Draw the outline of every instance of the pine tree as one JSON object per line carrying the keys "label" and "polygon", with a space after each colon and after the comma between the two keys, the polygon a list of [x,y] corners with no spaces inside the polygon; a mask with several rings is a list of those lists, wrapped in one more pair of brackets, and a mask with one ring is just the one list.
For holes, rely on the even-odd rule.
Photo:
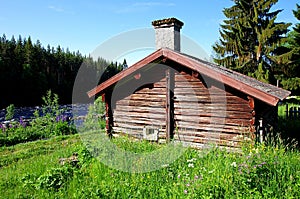
{"label": "pine tree", "polygon": [[[300,94],[300,23],[297,23],[293,29],[288,35],[288,41],[286,46],[291,49],[291,52],[290,63],[283,68],[283,73],[277,78],[281,80],[281,83],[285,89],[291,90],[294,94]],[[299,22],[300,20],[300,7],[297,3],[296,8],[297,9],[292,11],[295,17]]]}
{"label": "pine tree", "polygon": [[289,23],[275,22],[278,14],[283,10],[271,11],[271,7],[276,4],[279,0],[233,0],[234,4],[231,8],[226,8],[222,11],[227,18],[222,25],[220,33],[221,37],[219,40],[213,47],[216,54],[214,61],[219,64],[250,76],[253,76],[262,81],[269,82],[273,82],[275,74],[282,65],[288,62],[289,53],[286,49],[282,48],[282,44],[286,42],[285,34],[288,32],[288,28],[291,24]]}

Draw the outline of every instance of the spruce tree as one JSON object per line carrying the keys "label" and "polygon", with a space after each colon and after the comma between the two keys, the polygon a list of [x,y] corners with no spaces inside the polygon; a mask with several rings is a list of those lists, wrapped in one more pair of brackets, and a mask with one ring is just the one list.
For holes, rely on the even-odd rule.
{"label": "spruce tree", "polygon": [[271,7],[276,4],[279,0],[233,0],[234,4],[232,7],[223,9],[223,13],[227,18],[221,26],[220,34],[221,38],[219,40],[213,47],[216,54],[214,61],[219,64],[247,75],[252,76],[262,81],[273,83],[275,74],[282,65],[287,63],[289,54],[288,50],[282,48],[282,44],[286,42],[286,38],[285,34],[288,32],[288,28],[291,24],[290,23],[276,22],[277,15],[283,10],[271,11]]}
{"label": "spruce tree", "polygon": [[[277,77],[280,79],[282,86],[286,89],[290,90],[295,94],[300,94],[300,23],[296,23],[292,31],[288,34],[288,41],[286,46],[291,50],[291,52],[290,63],[284,67],[283,68],[283,73]],[[299,22],[300,18],[300,7],[297,3],[296,8],[297,9],[292,11],[295,17]]]}

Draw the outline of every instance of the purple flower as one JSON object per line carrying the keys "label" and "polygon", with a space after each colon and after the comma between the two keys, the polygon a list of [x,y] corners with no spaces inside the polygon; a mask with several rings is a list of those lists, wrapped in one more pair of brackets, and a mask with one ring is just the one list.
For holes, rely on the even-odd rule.
{"label": "purple flower", "polygon": [[186,190],[184,190],[184,194],[187,194],[189,192]]}
{"label": "purple flower", "polygon": [[180,174],[176,177],[180,178],[182,176]]}
{"label": "purple flower", "polygon": [[22,117],[21,117],[19,121],[20,125],[25,128],[27,126],[26,121],[25,123]]}
{"label": "purple flower", "polygon": [[199,179],[199,176],[195,175],[194,179],[195,177],[195,179]]}
{"label": "purple flower", "polygon": [[188,183],[185,185],[188,187],[191,185]]}

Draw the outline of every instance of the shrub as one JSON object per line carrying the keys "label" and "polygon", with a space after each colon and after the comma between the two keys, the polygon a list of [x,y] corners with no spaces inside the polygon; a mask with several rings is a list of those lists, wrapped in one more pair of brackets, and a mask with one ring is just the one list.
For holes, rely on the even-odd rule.
{"label": "shrub", "polygon": [[10,104],[6,109],[6,111],[5,120],[9,120],[13,119],[15,111],[15,107],[14,104]]}
{"label": "shrub", "polygon": [[[35,140],[48,138],[52,136],[73,134],[77,133],[75,126],[69,122],[69,118],[64,114],[64,110],[59,109],[58,96],[50,91],[48,91],[46,95],[42,98],[44,102],[41,111],[37,110],[34,113],[34,117],[28,124],[23,121],[22,118],[18,121],[10,122],[7,128],[1,125],[0,134],[0,146],[9,146],[24,142],[33,141]],[[11,105],[8,112],[10,116],[13,115],[13,106]]]}

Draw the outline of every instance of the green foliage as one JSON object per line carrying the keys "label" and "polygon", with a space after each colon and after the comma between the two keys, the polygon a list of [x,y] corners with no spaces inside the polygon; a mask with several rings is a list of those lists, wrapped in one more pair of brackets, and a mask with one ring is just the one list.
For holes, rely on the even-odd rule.
{"label": "green foliage", "polygon": [[[13,36],[9,41],[4,34],[0,39],[0,88],[1,92],[6,94],[1,96],[0,108],[8,106],[10,104],[14,104],[17,106],[34,106],[42,104],[41,97],[46,91],[50,89],[59,95],[62,104],[70,104],[72,101],[72,94],[74,82],[80,67],[84,65],[95,72],[85,80],[85,84],[88,82],[92,75],[97,75],[97,81],[101,78],[104,80],[115,74],[121,70],[121,65],[117,63],[112,63],[100,57],[96,60],[82,55],[78,52],[72,52],[59,46],[55,48],[48,45],[45,49],[39,41],[35,43],[32,42],[30,37],[23,39],[20,35],[17,41]],[[95,83],[90,87],[95,86]]]}
{"label": "green foliage", "polygon": [[15,108],[14,104],[10,104],[6,109],[6,111],[5,120],[9,120],[13,119],[15,112]]}
{"label": "green foliage", "polygon": [[91,130],[98,130],[100,129],[103,133],[105,130],[106,122],[104,118],[103,119],[105,112],[105,104],[102,100],[102,97],[98,97],[94,102],[93,104],[89,106],[88,114],[87,115],[84,121],[84,125],[81,127],[80,131],[83,132]]}
{"label": "green foliage", "polygon": [[300,132],[300,121],[299,119],[286,117],[286,105],[288,105],[288,109],[292,108],[293,107],[299,107],[300,105],[300,100],[299,96],[294,96],[292,97],[287,99],[283,101],[281,105],[278,108],[278,125],[277,134],[280,138],[281,144],[295,148],[295,147],[300,148],[300,136],[298,132]]}
{"label": "green foliage", "polygon": [[294,77],[286,78],[282,77],[284,78],[279,78],[281,81],[280,82],[284,89],[286,89],[292,91],[292,93],[296,94],[300,94],[300,77]]}
{"label": "green foliage", "polygon": [[[281,80],[281,85],[286,89],[290,90],[293,94],[297,94],[298,96],[300,93],[300,23],[297,23],[293,29],[288,35],[288,40],[286,46],[291,50],[291,54],[289,58],[289,63],[283,67],[282,68],[282,72],[280,76],[277,78]],[[300,18],[300,7],[297,3],[296,7],[297,9],[293,11],[293,13],[295,17],[299,22]]]}
{"label": "green foliage", "polygon": [[[213,47],[216,54],[214,59],[216,63],[232,69],[247,75],[250,75],[266,82],[274,83],[274,75],[281,72],[281,67],[289,62],[290,50],[282,45],[286,43],[285,35],[288,31],[288,27],[292,24],[289,23],[275,22],[278,14],[283,10],[278,10],[272,11],[272,8],[279,0],[252,0],[248,1],[240,0],[233,0],[234,4],[231,8],[224,8],[223,12],[226,18],[227,18],[221,26],[221,30],[220,33],[221,37],[219,40]],[[262,71],[264,75],[260,75]]]}
{"label": "green foliage", "polygon": [[77,133],[75,126],[67,120],[66,116],[63,115],[63,110],[59,108],[58,100],[58,95],[53,93],[49,90],[43,98],[44,104],[42,107],[42,112],[40,113],[37,109],[34,114],[35,117],[30,121],[29,125],[25,124],[23,120],[11,122],[7,128],[0,129],[0,146],[9,146],[24,142],[34,141],[35,140],[49,138],[52,136],[73,134]]}
{"label": "green foliage", "polygon": [[[18,150],[41,151],[40,155],[27,156],[17,162],[9,162],[7,166],[0,169],[0,195],[6,198],[24,197],[37,198],[299,198],[300,194],[300,153],[296,150],[289,150],[282,146],[272,146],[260,145],[256,146],[248,145],[239,152],[230,152],[214,147],[206,151],[199,151],[190,148],[174,162],[156,171],[145,173],[127,173],[112,169],[91,157],[89,153],[79,141],[80,137],[67,137],[62,140],[53,139],[31,143],[13,148],[5,149],[5,155],[13,158]],[[149,145],[156,145],[153,143],[136,141],[121,137],[114,140],[119,146],[126,150],[132,150],[139,154],[148,151]],[[78,167],[73,167],[69,165],[59,165],[57,160],[61,157],[68,157],[74,152],[78,152],[78,156],[82,166]],[[54,150],[45,150],[42,146],[52,146]],[[0,156],[4,154],[0,150]],[[133,150],[132,145],[136,145]],[[64,147],[60,147],[63,143]]]}
{"label": "green foliage", "polygon": [[62,186],[72,177],[73,173],[74,172],[72,168],[68,166],[64,166],[64,167],[53,168],[47,171],[37,179],[37,182],[36,187],[39,189],[58,189]]}

